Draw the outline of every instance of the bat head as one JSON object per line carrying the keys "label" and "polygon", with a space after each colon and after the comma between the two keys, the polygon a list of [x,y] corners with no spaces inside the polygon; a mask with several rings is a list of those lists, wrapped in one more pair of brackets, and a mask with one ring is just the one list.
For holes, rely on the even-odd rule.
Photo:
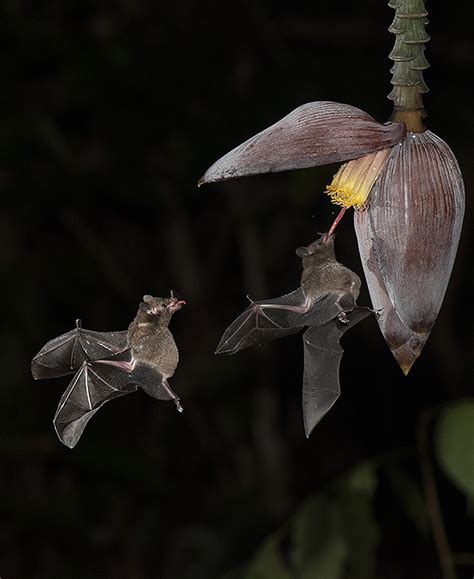
{"label": "bat head", "polygon": [[303,267],[305,268],[309,265],[316,263],[335,259],[334,242],[335,235],[333,234],[329,235],[326,233],[319,238],[307,246],[296,248],[296,255],[302,258],[303,262]]}
{"label": "bat head", "polygon": [[168,325],[172,315],[183,306],[186,302],[175,297],[172,291],[169,298],[154,297],[150,295],[143,295],[143,301],[139,307],[139,313],[147,319],[147,321],[152,321],[161,325]]}

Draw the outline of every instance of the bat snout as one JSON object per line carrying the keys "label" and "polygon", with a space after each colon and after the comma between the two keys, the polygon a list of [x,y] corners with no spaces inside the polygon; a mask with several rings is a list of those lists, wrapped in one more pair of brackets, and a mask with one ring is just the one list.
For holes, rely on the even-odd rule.
{"label": "bat snout", "polygon": [[168,305],[167,308],[173,312],[179,310],[182,306],[186,305],[186,301],[181,299],[181,300],[176,299],[178,298],[173,298]]}

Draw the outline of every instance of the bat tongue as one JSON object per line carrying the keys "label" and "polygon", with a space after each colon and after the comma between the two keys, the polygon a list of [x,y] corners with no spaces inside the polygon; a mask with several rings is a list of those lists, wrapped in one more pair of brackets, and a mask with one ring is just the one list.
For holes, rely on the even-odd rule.
{"label": "bat tongue", "polygon": [[177,310],[181,309],[182,306],[186,305],[186,301],[184,300],[179,300],[175,299],[175,300],[171,302],[168,306],[168,310],[169,309],[173,312]]}

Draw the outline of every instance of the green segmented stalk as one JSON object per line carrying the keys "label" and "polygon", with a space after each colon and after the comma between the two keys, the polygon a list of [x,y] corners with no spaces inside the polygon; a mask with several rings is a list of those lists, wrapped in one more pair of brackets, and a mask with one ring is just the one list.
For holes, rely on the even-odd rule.
{"label": "green segmented stalk", "polygon": [[430,38],[424,29],[428,21],[424,4],[424,0],[390,0],[389,6],[396,10],[395,17],[388,30],[396,35],[394,47],[389,56],[394,63],[391,69],[392,76],[391,83],[394,87],[388,96],[394,103],[395,112],[400,111],[417,111],[425,116],[422,97],[423,93],[429,92],[424,80],[422,71],[428,68],[429,64],[424,55],[425,44]]}

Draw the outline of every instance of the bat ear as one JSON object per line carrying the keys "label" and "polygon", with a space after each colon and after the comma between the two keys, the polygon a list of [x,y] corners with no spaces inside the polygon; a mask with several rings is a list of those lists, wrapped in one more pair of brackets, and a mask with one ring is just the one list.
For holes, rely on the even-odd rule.
{"label": "bat ear", "polygon": [[312,255],[312,253],[309,249],[308,247],[298,247],[295,252],[297,256],[302,258],[303,257],[307,256]]}
{"label": "bat ear", "polygon": [[153,299],[153,296],[149,295],[144,295],[143,297],[143,301],[146,303],[150,303]]}

